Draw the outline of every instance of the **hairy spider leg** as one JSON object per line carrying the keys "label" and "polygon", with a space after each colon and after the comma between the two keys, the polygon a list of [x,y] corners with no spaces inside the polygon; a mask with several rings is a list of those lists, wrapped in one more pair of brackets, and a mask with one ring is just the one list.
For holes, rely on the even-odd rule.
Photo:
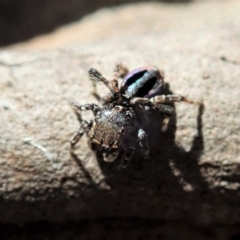
{"label": "hairy spider leg", "polygon": [[[159,95],[152,98],[149,100],[152,101],[155,105],[155,106],[159,111],[163,113],[166,118],[165,117],[164,123],[165,127],[167,125],[171,116],[175,111],[175,109],[171,106],[162,104],[165,103],[184,102],[189,104],[193,104],[201,106],[203,106],[203,103],[190,100],[184,96],[172,94],[173,95]],[[163,129],[165,128],[164,126]]]}
{"label": "hairy spider leg", "polygon": [[139,129],[138,132],[138,136],[139,144],[141,148],[142,153],[146,156],[150,155],[149,154],[149,152],[148,137],[146,133],[143,129]]}
{"label": "hairy spider leg", "polygon": [[203,103],[197,102],[192,101],[185,97],[184,96],[172,94],[173,95],[159,95],[152,98],[150,100],[155,103],[168,103],[181,102],[185,102],[191,104],[200,105]]}
{"label": "hairy spider leg", "polygon": [[83,120],[81,124],[80,125],[78,132],[75,133],[72,137],[70,141],[71,145],[71,152],[73,152],[73,149],[77,142],[80,140],[84,133],[88,133],[89,132],[91,127],[92,127],[93,122],[92,120],[90,121]]}
{"label": "hairy spider leg", "polygon": [[[125,77],[127,75],[128,71],[127,67],[123,66],[121,63],[117,63],[115,68],[114,71],[113,79],[111,81],[102,76],[102,75],[98,70],[91,68],[89,71],[89,76],[92,81],[93,89],[93,94],[96,98],[98,101],[102,101],[103,103],[104,104],[109,103],[119,98],[120,94],[119,88],[118,85],[118,79],[121,78]],[[105,84],[108,88],[110,90],[110,94],[109,92],[106,97],[103,98],[97,93],[96,82],[101,82]]]}
{"label": "hairy spider leg", "polygon": [[175,111],[173,107],[171,106],[162,104],[162,102],[154,102],[151,100],[155,98],[156,97],[149,99],[145,98],[141,98],[138,97],[134,98],[130,101],[131,104],[136,105],[143,106],[147,106],[151,108],[155,109],[162,113],[164,116],[168,118],[172,116],[172,115]]}
{"label": "hairy spider leg", "polygon": [[[115,79],[117,76],[117,74],[115,74],[116,76],[112,79],[114,80],[110,81],[103,77],[101,73],[95,69],[91,68],[89,71],[89,76],[90,78],[93,82],[97,82],[96,81],[104,83],[108,88],[110,90],[111,94],[108,94],[108,98],[111,98],[107,100],[111,101],[113,99],[118,97],[119,96],[119,92],[117,80]],[[100,99],[100,97],[97,93],[95,83],[94,88],[94,95],[98,95]]]}
{"label": "hairy spider leg", "polygon": [[[180,101],[185,102],[191,104],[202,105],[202,103],[200,102],[196,102],[192,101],[185,97],[180,95],[176,95],[172,94],[173,95],[159,95],[151,98],[150,101],[154,103],[167,103],[182,102]],[[148,103],[149,100],[145,98],[135,97],[137,98],[134,98],[130,101],[134,104],[138,104],[137,103],[145,105],[152,106],[150,103]]]}
{"label": "hairy spider leg", "polygon": [[74,103],[73,101],[72,106],[74,110],[78,117],[78,113],[79,114],[77,110],[82,111],[91,110],[93,112],[94,116],[96,116],[98,112],[99,110],[100,112],[100,107],[96,104],[88,104],[80,105],[79,103],[75,102]]}

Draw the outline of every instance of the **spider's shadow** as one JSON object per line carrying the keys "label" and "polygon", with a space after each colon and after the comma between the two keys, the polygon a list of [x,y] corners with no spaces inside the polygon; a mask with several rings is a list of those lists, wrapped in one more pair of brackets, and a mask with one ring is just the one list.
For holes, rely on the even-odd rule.
{"label": "spider's shadow", "polygon": [[[226,206],[226,197],[230,203],[238,200],[235,193],[229,194],[222,194],[222,188],[218,187],[214,189],[211,188],[201,172],[204,167],[213,169],[214,165],[208,164],[200,167],[199,161],[204,149],[204,142],[202,130],[202,125],[203,105],[198,107],[196,134],[192,141],[191,147],[188,152],[175,141],[177,121],[177,117],[172,117],[169,123],[166,132],[162,131],[163,117],[158,113],[153,113],[149,128],[144,129],[148,135],[151,147],[151,155],[150,160],[146,160],[141,154],[140,149],[137,149],[135,156],[131,160],[126,169],[122,169],[119,161],[115,161],[111,163],[107,163],[95,152],[99,165],[104,176],[104,184],[110,187],[105,191],[91,180],[91,176],[81,163],[79,167],[83,170],[93,189],[94,198],[98,200],[91,206],[91,210],[103,216],[115,216],[115,214],[122,217],[122,211],[131,216],[151,216],[155,217],[162,216],[166,220],[173,214],[178,217],[191,217],[193,212],[198,214],[206,210],[206,205],[221,211],[222,205]],[[230,182],[240,181],[239,175],[229,176],[225,176],[226,180]],[[168,84],[162,94],[173,94]],[[193,203],[199,206],[196,208],[190,205]],[[115,206],[115,209],[109,206]],[[77,161],[82,162],[78,158]]]}

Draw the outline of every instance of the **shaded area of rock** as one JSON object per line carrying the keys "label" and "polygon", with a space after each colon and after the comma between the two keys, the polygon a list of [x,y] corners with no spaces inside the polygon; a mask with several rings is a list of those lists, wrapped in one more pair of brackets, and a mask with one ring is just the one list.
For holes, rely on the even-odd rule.
{"label": "shaded area of rock", "polygon": [[[1,128],[0,132],[1,170],[0,175],[1,221],[17,223],[42,220],[53,221],[66,221],[106,217],[121,218],[152,218],[161,221],[184,221],[201,226],[217,226],[229,224],[239,224],[240,183],[239,168],[239,112],[240,40],[238,4],[198,4],[189,6],[187,10],[181,7],[177,9],[160,4],[155,3],[148,5],[127,6],[108,14],[109,30],[104,34],[109,35],[112,28],[115,32],[111,39],[103,38],[87,43],[83,41],[46,52],[33,52],[25,54],[5,51],[0,53],[0,78],[1,95],[0,100]],[[95,155],[88,148],[85,136],[77,146],[75,158],[69,154],[69,139],[79,125],[70,107],[71,101],[78,101],[82,103],[97,102],[91,94],[91,84],[86,74],[90,67],[95,67],[108,77],[112,75],[112,69],[119,60],[131,69],[144,65],[157,65],[164,71],[172,92],[188,96],[192,99],[204,101],[206,107],[202,118],[196,106],[181,104],[176,105],[177,123],[173,120],[163,139],[159,139],[158,153],[151,157],[151,161],[144,161],[136,167],[136,161],[132,161],[126,170],[119,169],[119,163],[108,164],[96,159]],[[139,13],[141,9],[142,20],[138,21],[138,29],[133,35],[125,28],[116,29],[114,23],[111,27],[110,22],[117,22],[122,26],[121,18],[116,18],[118,11],[128,11]],[[171,26],[163,21],[167,10]],[[152,16],[142,11],[143,6],[152,11]],[[103,86],[98,86],[102,95],[108,91]],[[196,13],[206,12],[203,16],[195,19]],[[91,114],[85,113],[85,118],[92,118]],[[163,13],[163,20],[156,21]]]}
{"label": "shaded area of rock", "polygon": [[[4,46],[29,39],[37,35],[48,33],[60,26],[78,20],[88,14],[100,8],[104,7],[117,6],[125,3],[143,2],[140,0],[103,0],[99,1],[91,0],[80,0],[82,1],[70,0],[67,2],[63,0],[40,1],[36,0],[25,0],[21,1],[13,0],[7,0],[5,1],[1,1],[0,6],[0,46]],[[191,0],[177,0],[176,2],[191,2]],[[174,2],[171,0],[165,0],[165,2]]]}
{"label": "shaded area of rock", "polygon": [[0,237],[3,239],[13,240],[18,239],[30,240],[31,239],[56,239],[60,240],[71,239],[91,239],[95,240],[100,239],[104,239],[108,240],[115,239],[119,240],[124,238],[127,239],[157,239],[170,239],[168,240],[183,239],[210,240],[214,239],[229,240],[235,240],[239,239],[239,226],[234,226],[230,227],[224,226],[217,226],[213,228],[201,227],[190,224],[187,225],[181,222],[167,222],[151,219],[147,219],[129,218],[125,219],[105,218],[94,220],[87,220],[75,222],[73,221],[66,223],[53,223],[42,221],[26,223],[24,227],[20,227],[14,224],[4,224],[0,225]]}

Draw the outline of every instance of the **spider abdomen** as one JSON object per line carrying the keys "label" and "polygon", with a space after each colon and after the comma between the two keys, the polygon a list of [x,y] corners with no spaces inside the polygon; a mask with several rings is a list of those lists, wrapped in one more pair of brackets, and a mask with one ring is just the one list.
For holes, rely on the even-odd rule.
{"label": "spider abdomen", "polygon": [[155,95],[160,93],[163,87],[163,82],[164,76],[162,72],[158,69],[154,67],[143,67],[134,70],[127,74],[127,75],[123,80],[121,88],[121,92],[125,97],[129,99],[133,97],[143,97],[150,98]]}

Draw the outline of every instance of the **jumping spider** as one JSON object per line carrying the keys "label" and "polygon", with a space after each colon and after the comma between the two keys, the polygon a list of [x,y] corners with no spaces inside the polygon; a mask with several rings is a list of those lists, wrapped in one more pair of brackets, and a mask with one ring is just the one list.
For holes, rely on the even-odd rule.
{"label": "jumping spider", "polygon": [[[158,111],[165,117],[169,118],[174,112],[174,108],[166,103],[180,102],[195,103],[180,95],[166,95],[162,94],[164,74],[161,71],[154,67],[139,68],[129,73],[126,67],[119,64],[115,68],[113,79],[110,81],[103,77],[101,73],[95,69],[89,69],[89,77],[93,82],[94,90],[94,95],[99,99],[101,99],[96,90],[96,82],[102,82],[107,86],[110,91],[104,99],[102,108],[95,104],[89,104],[81,105],[74,102],[72,106],[80,121],[80,128],[73,136],[71,140],[71,151],[73,152],[75,144],[79,141],[83,134],[86,133],[90,139],[93,148],[94,148],[102,153],[104,161],[109,162],[113,162],[119,155],[123,151],[122,163],[122,167],[126,167],[127,164],[132,157],[135,151],[136,144],[137,142],[140,146],[142,152],[146,158],[149,154],[148,136],[144,129],[150,122],[150,110]],[[79,111],[91,110],[95,116],[94,120],[87,121],[82,119]],[[118,78],[124,78],[120,89],[118,86]]]}

